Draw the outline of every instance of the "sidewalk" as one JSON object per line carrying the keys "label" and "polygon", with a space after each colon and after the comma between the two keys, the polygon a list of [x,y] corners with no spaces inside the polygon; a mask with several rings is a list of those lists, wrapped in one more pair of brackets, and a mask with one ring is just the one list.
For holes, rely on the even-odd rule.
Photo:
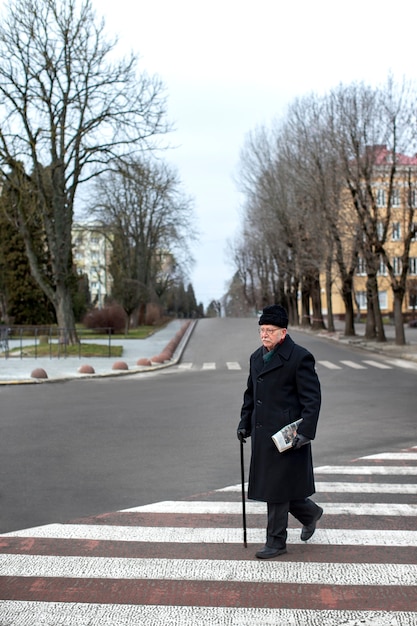
{"label": "sidewalk", "polygon": [[[9,384],[26,384],[44,382],[61,381],[70,379],[103,376],[115,376],[152,371],[173,365],[178,362],[195,325],[195,321],[183,320],[175,320],[145,339],[137,340],[114,337],[111,345],[123,346],[123,353],[121,357],[100,358],[72,357],[53,358],[45,357],[39,358],[14,356],[0,357],[0,385]],[[138,365],[138,359],[149,360],[156,356],[160,356],[170,342],[174,342],[175,348],[170,359],[163,362],[152,361],[152,364]],[[43,370],[48,378],[31,376],[37,370]],[[15,346],[12,338],[9,342],[9,350],[20,346],[20,342],[16,340]],[[80,366],[84,369],[93,369],[94,373],[79,373]],[[94,339],[94,343],[108,344],[108,339],[98,340]],[[113,369],[116,364],[119,369]]]}
{"label": "sidewalk", "polygon": [[347,338],[344,334],[344,322],[336,319],[335,324],[336,329],[334,333],[330,333],[327,331],[322,331],[317,335],[352,345],[364,350],[381,354],[393,359],[399,359],[411,361],[417,364],[417,328],[412,328],[405,324],[404,327],[406,340],[406,344],[402,346],[395,344],[395,329],[394,325],[388,325],[384,326],[386,342],[378,342],[375,340],[366,340],[364,336],[365,334],[365,323],[355,324],[355,328],[356,336]]}

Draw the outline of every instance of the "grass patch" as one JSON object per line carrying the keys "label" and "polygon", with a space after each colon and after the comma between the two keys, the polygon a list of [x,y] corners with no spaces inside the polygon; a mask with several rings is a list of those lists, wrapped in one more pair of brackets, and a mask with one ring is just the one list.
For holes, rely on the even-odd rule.
{"label": "grass patch", "polygon": [[[162,327],[155,328],[154,326],[142,326],[131,330],[127,333],[117,333],[111,334],[111,340],[113,341],[118,339],[146,339],[157,331],[161,329]],[[89,329],[77,327],[77,334],[80,341],[87,338],[89,339],[102,339],[108,337],[108,332],[97,332],[97,329]]]}
{"label": "grass patch", "polygon": [[42,344],[19,347],[9,351],[9,355],[21,355],[31,357],[86,357],[90,358],[99,357],[118,357],[122,356],[123,350],[123,346],[98,344],[84,343],[77,345],[69,345],[65,346],[55,343],[50,344]]}

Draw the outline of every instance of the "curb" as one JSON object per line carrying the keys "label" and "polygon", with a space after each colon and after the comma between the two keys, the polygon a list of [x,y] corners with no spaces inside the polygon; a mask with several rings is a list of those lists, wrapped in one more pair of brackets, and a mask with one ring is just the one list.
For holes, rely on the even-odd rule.
{"label": "curb", "polygon": [[397,345],[391,340],[379,343],[375,341],[375,343],[366,340],[360,336],[354,336],[350,337],[343,335],[342,331],[327,332],[322,330],[316,331],[306,328],[297,327],[293,330],[299,330],[328,340],[337,341],[343,344],[347,344],[360,349],[365,352],[373,352],[384,356],[389,359],[402,359],[417,364],[417,344],[413,354],[402,351],[408,347],[415,345],[408,343],[402,346]]}

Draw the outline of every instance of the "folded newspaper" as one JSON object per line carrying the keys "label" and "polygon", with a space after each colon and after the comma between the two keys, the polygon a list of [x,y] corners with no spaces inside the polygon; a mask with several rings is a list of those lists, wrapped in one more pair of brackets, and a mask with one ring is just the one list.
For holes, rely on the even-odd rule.
{"label": "folded newspaper", "polygon": [[297,429],[299,425],[302,421],[302,419],[299,419],[285,426],[274,434],[272,438],[280,453],[292,447],[292,443],[294,439],[297,434]]}

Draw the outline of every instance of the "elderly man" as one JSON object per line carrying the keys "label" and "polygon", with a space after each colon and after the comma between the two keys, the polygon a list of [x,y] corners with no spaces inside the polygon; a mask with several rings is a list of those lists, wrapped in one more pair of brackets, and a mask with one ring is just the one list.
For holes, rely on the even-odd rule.
{"label": "elderly man", "polygon": [[[310,441],[315,437],[321,402],[321,392],[313,355],[304,348],[296,344],[287,333],[288,317],[286,310],[280,304],[265,307],[259,321],[259,329],[262,345],[250,357],[250,370],[237,432],[238,440],[245,441],[247,437],[251,437],[252,448],[249,477],[248,499],[265,501],[267,505],[267,521],[266,544],[256,555],[259,559],[269,559],[286,553],[288,512],[302,523],[301,540],[307,541],[315,531],[317,522],[324,510],[309,498],[315,491],[312,457]],[[292,448],[280,453],[272,440],[272,435],[285,426],[301,418]]]}

